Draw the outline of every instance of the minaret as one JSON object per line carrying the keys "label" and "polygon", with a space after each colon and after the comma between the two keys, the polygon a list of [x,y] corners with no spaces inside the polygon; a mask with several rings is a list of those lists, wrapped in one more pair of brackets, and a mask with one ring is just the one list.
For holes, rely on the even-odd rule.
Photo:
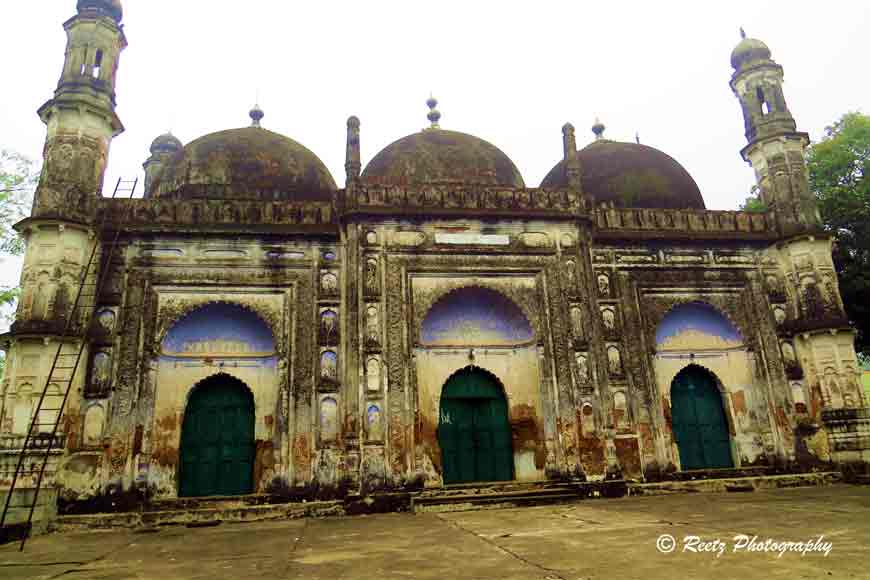
{"label": "minaret", "polygon": [[[766,262],[779,268],[777,273],[769,271],[765,274],[771,312],[770,322],[777,330],[776,350],[780,355],[784,374],[779,379],[781,387],[774,390],[775,398],[792,396],[792,409],[798,396],[811,403],[808,420],[827,427],[830,453],[818,459],[840,461],[848,458],[839,450],[866,449],[870,434],[870,419],[858,380],[857,359],[854,349],[854,332],[845,316],[832,257],[832,237],[823,231],[816,201],[810,189],[805,157],[809,139],[807,134],[796,130],[796,123],[787,106],[783,92],[783,68],[772,60],[769,48],[759,40],[747,38],[741,29],[742,39],[730,57],[734,72],[730,84],[742,107],[748,144],[740,153],[754,168],[762,199],[775,214],[779,231],[779,240],[766,251]],[[781,284],[787,290],[783,293],[777,291]]]}
{"label": "minaret", "polygon": [[781,231],[785,235],[819,230],[821,221],[815,200],[809,189],[807,168],[803,157],[810,140],[807,134],[796,130],[796,123],[789,110],[783,92],[783,68],[772,60],[770,50],[762,41],[747,37],[741,28],[741,40],[730,56],[734,71],[730,84],[741,105],[745,123],[745,133],[748,144],[741,152],[742,156],[754,168],[762,200],[770,208],[775,210]]}
{"label": "minaret", "polygon": [[[21,294],[15,321],[5,339],[8,361],[6,374],[1,392],[5,392],[2,432],[24,433],[30,412],[44,384],[67,319],[71,320],[63,353],[75,353],[89,322],[87,315],[94,300],[93,292],[84,298],[74,312],[73,305],[89,256],[100,238],[94,224],[111,140],[124,130],[115,112],[115,79],[120,54],[127,44],[121,25],[122,11],[120,0],[78,0],[76,15],[63,24],[68,37],[64,65],[53,97],[38,109],[38,114],[47,127],[43,168],[37,188],[31,216],[15,226],[27,242],[21,280]],[[87,355],[76,373],[74,386],[81,388],[86,371]],[[94,283],[97,273],[95,266],[88,274],[87,282]]]}

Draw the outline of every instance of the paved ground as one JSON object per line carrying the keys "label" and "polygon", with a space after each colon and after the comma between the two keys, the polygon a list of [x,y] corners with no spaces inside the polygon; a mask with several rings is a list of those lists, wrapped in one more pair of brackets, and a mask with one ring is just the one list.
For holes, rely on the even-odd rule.
{"label": "paved ground", "polygon": [[[724,580],[850,578],[870,579],[870,487],[835,486],[751,493],[700,494],[596,500],[554,507],[417,515],[406,514],[248,524],[227,524],[211,528],[166,528],[152,534],[123,531],[50,535],[32,540],[22,555],[14,544],[0,547],[0,579],[64,578],[69,580],[148,579],[303,579],[318,580],[361,579],[600,580],[710,579]],[[805,542],[821,537],[832,545],[828,556],[816,551],[807,554],[735,551],[734,535],[758,536],[755,547],[767,540]],[[685,552],[685,536],[699,536],[713,552]],[[669,534],[677,540],[674,553],[661,553],[655,545],[660,535]],[[718,539],[724,543],[723,553],[717,557],[719,546],[711,542]]]}

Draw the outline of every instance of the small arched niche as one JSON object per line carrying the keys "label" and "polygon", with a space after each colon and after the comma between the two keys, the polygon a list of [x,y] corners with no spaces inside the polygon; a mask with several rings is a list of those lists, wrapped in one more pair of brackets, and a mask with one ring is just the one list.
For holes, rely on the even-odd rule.
{"label": "small arched niche", "polygon": [[718,350],[739,348],[745,343],[744,338],[735,325],[713,306],[704,302],[689,302],[675,307],[667,313],[658,326],[656,332],[656,351],[711,350]]}
{"label": "small arched niche", "polygon": [[499,292],[484,287],[470,286],[452,291],[443,297],[430,308],[421,324],[420,343],[426,346],[517,346],[527,344],[534,340],[534,332],[526,316],[517,304]]}
{"label": "small arched niche", "polygon": [[228,303],[212,303],[196,309],[181,318],[170,328],[162,342],[162,354],[172,356],[270,356],[275,354],[275,342],[271,329],[255,314],[239,305]]}

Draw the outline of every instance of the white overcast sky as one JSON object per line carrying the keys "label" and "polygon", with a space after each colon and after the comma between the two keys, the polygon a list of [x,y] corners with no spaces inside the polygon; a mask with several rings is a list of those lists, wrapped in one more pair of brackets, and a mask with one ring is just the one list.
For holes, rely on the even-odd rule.
{"label": "white overcast sky", "polygon": [[[431,91],[440,101],[443,128],[471,133],[495,144],[512,158],[529,186],[536,186],[561,156],[561,126],[568,120],[576,126],[580,147],[593,138],[589,129],[597,115],[607,125],[607,138],[632,141],[638,132],[642,143],[658,147],[681,162],[698,183],[709,209],[732,209],[744,199],[755,179],[738,152],[745,144],[740,108],[730,89],[730,53],[739,40],[738,27],[765,41],[786,73],[785,95],[799,128],[818,140],[824,128],[846,111],[867,109],[870,85],[866,64],[870,48],[870,2],[856,0],[726,1],[622,1],[400,1],[126,0],[124,24],[129,44],[121,59],[117,87],[118,113],[127,129],[112,145],[105,188],[110,190],[117,178],[139,176],[152,139],[169,129],[185,143],[210,132],[249,124],[247,112],[257,96],[266,114],[264,126],[301,142],[323,159],[340,186],[344,183],[345,121],[351,113],[361,117],[364,164],[388,143],[427,126],[425,101]],[[0,145],[39,159],[46,131],[34,111],[51,96],[62,67],[65,43],[62,23],[75,13],[75,0],[2,1],[0,51],[6,64],[0,108]]]}

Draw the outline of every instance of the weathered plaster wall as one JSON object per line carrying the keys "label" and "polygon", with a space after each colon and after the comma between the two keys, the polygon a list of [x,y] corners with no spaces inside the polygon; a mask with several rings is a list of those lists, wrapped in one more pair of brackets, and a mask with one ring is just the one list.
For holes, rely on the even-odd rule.
{"label": "weathered plaster wall", "polygon": [[[544,410],[541,394],[542,388],[538,348],[534,346],[503,349],[491,347],[473,349],[474,365],[490,371],[502,382],[508,402],[509,419],[513,437],[515,477],[519,480],[538,480],[544,478],[546,451],[544,436]],[[417,348],[415,353],[418,393],[417,402],[418,426],[417,453],[423,455],[426,466],[427,485],[441,484],[441,453],[436,432],[439,421],[442,387],[456,371],[469,366],[469,349]]]}
{"label": "weathered plaster wall", "polygon": [[770,439],[772,431],[763,386],[755,375],[756,358],[744,345],[744,338],[731,322],[706,303],[688,303],[672,310],[662,321],[657,330],[656,354],[654,363],[658,390],[662,395],[661,403],[664,409],[667,428],[665,434],[670,456],[679,468],[679,453],[670,423],[671,387],[674,379],[681,370],[692,364],[701,366],[716,376],[730,430],[734,466],[751,465],[764,455],[766,438]]}
{"label": "weathered plaster wall", "polygon": [[[178,487],[177,477],[180,460],[180,441],[187,402],[193,389],[202,381],[217,374],[226,374],[241,380],[253,393],[255,409],[255,443],[258,455],[254,464],[275,466],[274,431],[280,384],[274,338],[269,327],[252,312],[234,303],[208,304],[192,311],[170,328],[162,342],[155,375],[154,417],[150,432],[150,468],[148,472],[148,483],[160,497],[175,497]],[[259,490],[267,486],[275,474],[270,470],[259,469],[255,468],[255,488]],[[168,292],[164,299],[171,299]],[[239,298],[243,304],[245,296]]]}
{"label": "weathered plaster wall", "polygon": [[542,380],[541,351],[537,345],[535,330],[523,309],[507,296],[507,292],[535,291],[535,278],[515,276],[492,276],[484,278],[443,275],[413,276],[415,334],[414,362],[417,385],[416,431],[415,435],[416,455],[422,458],[422,469],[428,485],[440,484],[441,480],[441,453],[437,436],[442,388],[453,373],[471,364],[489,370],[501,381],[507,398],[509,418],[513,437],[515,477],[519,480],[542,479],[545,473],[547,453],[545,421],[557,422],[551,410],[547,413],[542,394],[550,391],[548,381]]}

